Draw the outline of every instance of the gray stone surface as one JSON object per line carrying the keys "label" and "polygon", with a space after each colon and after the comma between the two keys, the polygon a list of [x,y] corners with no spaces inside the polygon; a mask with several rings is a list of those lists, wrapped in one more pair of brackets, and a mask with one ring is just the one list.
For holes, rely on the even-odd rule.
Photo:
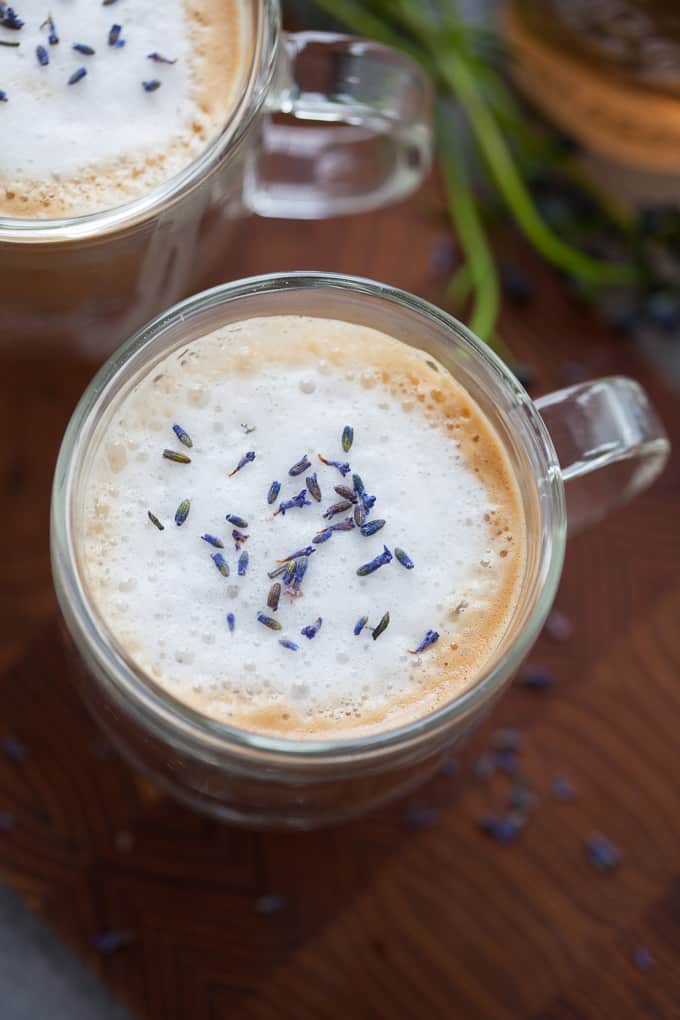
{"label": "gray stone surface", "polygon": [[0,1017],[4,1020],[133,1020],[130,1013],[114,1002],[103,987],[16,897],[12,892],[0,885]]}

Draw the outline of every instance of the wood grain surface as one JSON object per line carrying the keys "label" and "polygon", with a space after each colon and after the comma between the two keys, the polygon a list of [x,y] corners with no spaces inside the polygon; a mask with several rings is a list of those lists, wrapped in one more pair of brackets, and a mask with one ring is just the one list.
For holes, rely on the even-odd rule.
{"label": "wood grain surface", "polygon": [[[3,534],[0,637],[0,874],[140,1017],[149,1020],[445,1018],[456,1020],[663,1020],[680,1017],[680,754],[680,528],[680,461],[676,455],[660,482],[636,503],[570,543],[558,604],[572,622],[574,636],[565,643],[542,638],[530,658],[555,672],[552,691],[510,690],[453,774],[442,774],[410,799],[348,826],[306,835],[252,834],[199,818],[154,793],[105,744],[67,684],[49,572],[47,499],[61,432],[93,369],[59,350],[36,361],[29,352],[0,352],[0,458]],[[342,270],[389,281],[436,301],[443,299],[448,241],[439,189],[433,181],[402,206],[372,215],[325,223],[245,222],[225,264],[222,279],[287,268]],[[529,303],[504,309],[502,331],[517,357],[536,366],[538,394],[580,374],[631,373],[648,388],[680,451],[680,407],[661,377],[639,362],[633,349],[602,326],[510,237],[507,255],[533,272],[535,295]],[[497,728],[510,726],[523,733],[522,767],[538,794],[539,804],[515,845],[500,846],[480,830],[479,817],[504,793],[500,778],[485,784],[469,768]],[[620,868],[600,874],[588,864],[583,839],[599,830],[624,851]],[[555,775],[568,776],[576,792],[572,802],[558,802],[549,789]],[[632,961],[636,945],[648,946],[656,966],[642,973]],[[130,943],[105,953],[94,938],[112,932]]]}

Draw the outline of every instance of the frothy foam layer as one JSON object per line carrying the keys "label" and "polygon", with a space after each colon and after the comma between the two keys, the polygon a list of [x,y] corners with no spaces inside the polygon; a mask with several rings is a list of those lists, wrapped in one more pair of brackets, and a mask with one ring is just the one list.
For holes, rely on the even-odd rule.
{"label": "frothy foam layer", "polygon": [[[114,412],[96,452],[86,490],[81,553],[87,585],[108,628],[145,673],[175,696],[214,718],[250,729],[297,736],[352,734],[389,727],[429,712],[473,684],[500,640],[515,603],[524,561],[524,524],[516,485],[498,439],[465,390],[425,354],[374,330],[334,320],[281,316],[243,321],[195,341],[154,368]],[[366,521],[386,521],[374,535],[365,535],[355,526],[316,545],[312,540],[326,525],[353,518],[354,503],[329,519],[322,514],[345,497],[334,486],[352,486],[355,472],[375,499]],[[281,560],[311,545],[303,580],[288,593],[284,576],[278,610],[267,606],[271,572]],[[365,577],[356,570],[382,554],[386,545],[393,558]],[[273,512],[305,489],[309,505]],[[439,633],[439,640],[419,654],[413,654],[429,629]],[[322,498],[317,503],[304,482],[315,471]],[[317,454],[352,466],[346,474],[321,462]],[[175,423],[188,432],[193,446],[184,446],[172,432]],[[228,513],[248,522],[235,528],[249,538],[234,539]],[[178,526],[174,516],[184,499],[191,501],[187,518]],[[190,464],[163,458],[164,447],[188,456]],[[352,446],[344,452],[341,439],[346,424],[354,429]],[[273,480],[281,482],[280,494],[271,506],[266,500]],[[311,466],[293,477],[288,470],[306,456]],[[300,632],[321,617],[321,626],[312,638]],[[403,549],[414,565],[408,570],[393,553]],[[372,635],[387,611],[390,625],[374,639]],[[273,631],[257,620],[262,613],[282,627]],[[247,573],[239,577],[238,559],[247,550]],[[231,573],[222,574],[214,557],[222,555]],[[208,534],[225,544],[220,550],[200,537]],[[165,527],[161,532],[148,518],[149,509]],[[354,627],[364,615],[369,619],[358,636]]]}
{"label": "frothy foam layer", "polygon": [[[32,0],[18,0],[15,9],[22,28],[0,27],[0,43],[15,43],[19,46],[0,45],[0,87],[7,100],[0,103],[0,214],[15,217],[51,217],[80,215],[120,204],[147,192],[189,164],[221,130],[244,90],[251,50],[249,13],[245,0],[164,0],[130,0],[103,6],[100,0],[53,0],[49,7],[53,23],[45,22],[47,7]],[[92,49],[93,53],[74,50],[74,45]]]}

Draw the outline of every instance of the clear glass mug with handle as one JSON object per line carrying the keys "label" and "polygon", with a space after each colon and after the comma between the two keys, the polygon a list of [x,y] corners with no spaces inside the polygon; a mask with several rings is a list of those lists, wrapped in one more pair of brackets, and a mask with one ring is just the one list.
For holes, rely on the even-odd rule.
{"label": "clear glass mug with handle", "polygon": [[[373,209],[404,197],[419,185],[431,160],[431,87],[416,63],[392,49],[354,37],[315,32],[288,34],[281,32],[279,0],[242,0],[252,19],[254,42],[250,70],[241,100],[219,136],[182,172],[144,196],[116,208],[68,219],[29,219],[0,216],[0,278],[3,282],[2,345],[21,345],[30,353],[45,346],[78,350],[99,359],[144,322],[195,289],[206,274],[220,266],[237,221],[249,212],[269,217],[321,218]],[[289,116],[285,124],[274,118],[278,112]]]}
{"label": "clear glass mug with handle", "polygon": [[[201,811],[248,826],[306,828],[347,819],[411,789],[438,769],[442,756],[476,726],[506,685],[536,639],[553,601],[562,568],[567,531],[589,524],[647,487],[662,470],[670,449],[663,427],[639,384],[621,376],[589,382],[532,401],[505,365],[463,325],[431,304],[397,289],[363,279],[320,273],[294,273],[254,278],[221,286],[194,297],[165,312],[127,341],[102,368],[81,399],[65,434],[56,470],[51,513],[53,576],[79,686],[94,714],[126,756],[162,788]],[[297,740],[277,738],[226,726],[186,707],[143,675],[96,614],[77,542],[87,468],[122,395],[171,351],[229,322],[271,314],[329,317],[374,327],[431,354],[465,386],[495,428],[518,478],[527,525],[528,549],[520,596],[512,619],[491,660],[470,689],[440,709],[402,727],[346,740]]]}

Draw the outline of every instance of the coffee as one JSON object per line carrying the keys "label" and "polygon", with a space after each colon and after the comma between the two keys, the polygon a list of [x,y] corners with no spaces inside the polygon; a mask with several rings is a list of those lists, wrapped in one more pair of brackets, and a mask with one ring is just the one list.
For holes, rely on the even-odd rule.
{"label": "coffee", "polygon": [[49,17],[36,3],[20,3],[15,10],[0,3],[0,133],[0,216],[23,218],[73,217],[114,207],[146,194],[190,164],[224,127],[245,89],[253,46],[250,7],[244,0],[168,0],[159,7],[157,0],[136,0],[121,5],[81,0],[52,0]]}
{"label": "coffee", "polygon": [[296,316],[271,316],[230,324],[179,349],[157,364],[105,414],[90,452],[84,499],[75,524],[82,575],[95,610],[112,637],[148,679],[209,717],[247,729],[294,737],[351,736],[387,729],[427,714],[473,685],[493,656],[513,615],[523,574],[526,544],[524,519],[516,481],[495,431],[463,387],[428,355],[376,330],[346,322]]}

